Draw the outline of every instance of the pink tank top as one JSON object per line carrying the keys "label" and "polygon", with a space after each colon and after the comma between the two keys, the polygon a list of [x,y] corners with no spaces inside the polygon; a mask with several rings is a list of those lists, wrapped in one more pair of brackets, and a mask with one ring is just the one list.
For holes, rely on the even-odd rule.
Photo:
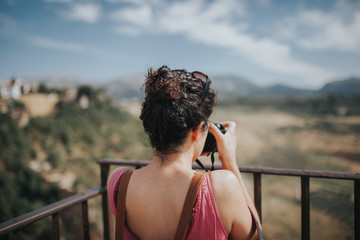
{"label": "pink tank top", "polygon": [[[189,240],[194,239],[216,239],[223,240],[228,239],[228,235],[223,224],[221,219],[216,205],[209,174],[207,174],[201,185],[195,206],[193,210],[194,219],[192,224],[189,228],[187,238],[185,238]],[[108,188],[109,199],[113,214],[116,216],[115,199],[116,190],[118,189],[119,181],[122,175],[128,168],[119,168],[115,169],[109,181],[109,190]],[[138,239],[135,234],[132,233],[130,229],[126,226],[125,228],[124,239],[129,240],[136,240]]]}

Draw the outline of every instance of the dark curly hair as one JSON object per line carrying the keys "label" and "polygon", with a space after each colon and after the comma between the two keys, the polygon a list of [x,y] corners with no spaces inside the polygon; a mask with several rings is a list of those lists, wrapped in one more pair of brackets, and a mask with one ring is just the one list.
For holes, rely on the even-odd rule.
{"label": "dark curly hair", "polygon": [[177,151],[177,147],[183,143],[190,130],[195,130],[202,121],[207,121],[211,114],[216,101],[216,94],[210,87],[205,97],[203,95],[206,82],[199,78],[194,77],[194,74],[185,70],[171,70],[165,65],[156,70],[149,69],[143,86],[145,89],[145,99],[143,103],[140,118],[143,122],[144,128],[150,139],[150,142],[155,151],[162,155],[166,155]]}

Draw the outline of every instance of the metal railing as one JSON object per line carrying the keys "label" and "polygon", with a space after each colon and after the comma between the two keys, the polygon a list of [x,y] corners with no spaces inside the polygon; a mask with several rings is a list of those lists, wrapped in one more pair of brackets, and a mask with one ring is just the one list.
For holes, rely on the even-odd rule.
{"label": "metal railing", "polygon": [[[84,239],[90,239],[90,235],[88,215],[88,206],[87,201],[95,196],[102,195],[102,207],[104,231],[103,230],[104,239],[109,240],[111,234],[110,225],[110,218],[108,202],[106,185],[111,165],[119,165],[138,168],[145,166],[150,162],[146,161],[121,160],[104,159],[99,161],[101,172],[101,186],[96,187],[79,194],[70,197],[10,220],[0,224],[0,236],[13,232],[13,239],[20,239],[21,229],[26,226],[32,223],[48,217],[52,216],[53,239],[60,239],[59,228],[59,213],[75,205],[82,204],[83,232]],[[354,240],[360,240],[360,173],[335,172],[307,170],[291,169],[266,168],[262,167],[251,167],[239,166],[240,172],[253,173],[254,198],[254,202],[261,220],[261,209],[262,195],[261,183],[262,175],[271,175],[294,176],[301,178],[301,238],[304,240],[310,239],[310,178],[322,178],[350,180],[354,182]],[[193,169],[200,169],[194,163]],[[220,169],[222,166],[215,166],[215,169]],[[210,169],[210,165],[205,165],[206,168]]]}
{"label": "metal railing", "polygon": [[75,205],[80,204],[82,205],[82,219],[83,233],[84,239],[90,239],[89,229],[88,210],[88,200],[101,194],[106,194],[106,188],[100,187],[100,186],[88,190],[82,193],[78,194],[72,196],[62,200],[38,209],[7,221],[0,224],[0,236],[13,232],[13,239],[21,239],[21,229],[26,226],[30,225],[32,223],[43,219],[47,217],[52,217],[52,221],[53,239],[60,240],[59,213]]}

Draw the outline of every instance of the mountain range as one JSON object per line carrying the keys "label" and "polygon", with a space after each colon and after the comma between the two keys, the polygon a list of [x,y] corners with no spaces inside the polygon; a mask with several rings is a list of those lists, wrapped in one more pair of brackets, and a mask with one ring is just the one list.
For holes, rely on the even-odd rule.
{"label": "mountain range", "polygon": [[[221,76],[216,76],[212,78],[212,87],[218,92],[224,94],[228,94],[236,96],[283,96],[306,95],[329,94],[354,95],[360,95],[360,78],[353,77],[348,79],[329,82],[319,89],[313,90],[290,87],[289,86],[277,84],[269,87],[261,87],[241,77]],[[139,98],[143,97],[143,93],[141,89],[145,77],[133,77],[131,78],[124,78],[111,82],[100,85],[98,86],[105,90],[108,94],[116,99],[133,98]]]}
{"label": "mountain range", "polygon": [[[278,84],[268,87],[261,87],[241,77],[231,76],[215,76],[211,79],[213,83],[212,87],[218,92],[224,94],[228,94],[236,96],[263,96],[282,96],[305,95],[330,94],[353,95],[360,95],[360,77],[353,77],[346,79],[330,82],[318,89],[314,90],[304,89],[291,87],[284,85]],[[99,84],[89,84],[95,87],[104,89],[110,96],[117,100],[133,98],[142,98],[144,95],[141,90],[144,79],[144,76],[134,76],[121,78],[116,80]],[[90,83],[77,78],[52,77],[50,78],[43,77],[39,78],[23,79],[24,82],[38,83],[43,82],[52,87],[72,87]]]}

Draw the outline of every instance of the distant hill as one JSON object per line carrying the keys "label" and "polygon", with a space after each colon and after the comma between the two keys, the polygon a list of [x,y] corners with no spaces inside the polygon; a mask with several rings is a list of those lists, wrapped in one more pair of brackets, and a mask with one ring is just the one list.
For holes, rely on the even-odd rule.
{"label": "distant hill", "polygon": [[230,76],[217,76],[213,78],[213,86],[215,90],[222,93],[226,93],[239,96],[262,95],[304,95],[313,94],[315,91],[304,89],[300,89],[278,84],[268,87],[262,87],[258,86],[250,81],[240,77]]}
{"label": "distant hill", "polygon": [[106,83],[99,85],[99,87],[103,89],[112,97],[116,99],[133,98],[142,98],[144,95],[142,91],[141,92],[141,87],[144,82],[144,77],[142,76],[132,76],[134,77],[129,77],[121,78],[117,80]]}
{"label": "distant hill", "polygon": [[295,88],[279,84],[278,84],[263,89],[265,95],[306,95],[314,93],[315,92],[311,90]]}
{"label": "distant hill", "polygon": [[325,84],[318,92],[322,94],[330,94],[328,93],[335,94],[356,95],[360,95],[360,78],[356,78],[354,77],[346,80],[340,81],[336,81]]}
{"label": "distant hill", "polygon": [[245,78],[233,76],[214,76],[216,77],[212,77],[212,86],[215,90],[219,92],[228,93],[236,95],[249,95],[258,94],[263,92],[263,89],[255,84],[245,79]]}
{"label": "distant hill", "polygon": [[[355,77],[344,80],[334,81],[326,84],[321,88],[317,90],[312,90],[296,88],[278,84],[268,87],[261,87],[242,77],[234,76],[221,76],[212,76],[212,87],[218,92],[224,94],[228,94],[236,96],[283,96],[306,95],[329,94],[354,95],[360,95],[360,78]],[[118,100],[136,98],[143,98],[145,94],[141,90],[142,85],[144,82],[144,76],[131,76],[117,79],[113,81],[99,84],[92,84],[78,78],[64,77],[49,77],[24,79],[25,82],[41,83],[42,81],[51,87],[59,87],[63,88],[68,87],[73,87],[85,84],[92,85],[103,89],[113,98]]]}
{"label": "distant hill", "polygon": [[80,85],[86,84],[90,84],[86,81],[75,77],[63,77],[46,76],[42,77],[34,77],[22,79],[23,82],[30,83],[40,84],[41,83],[45,83],[47,86],[57,88],[67,88],[76,87]]}

